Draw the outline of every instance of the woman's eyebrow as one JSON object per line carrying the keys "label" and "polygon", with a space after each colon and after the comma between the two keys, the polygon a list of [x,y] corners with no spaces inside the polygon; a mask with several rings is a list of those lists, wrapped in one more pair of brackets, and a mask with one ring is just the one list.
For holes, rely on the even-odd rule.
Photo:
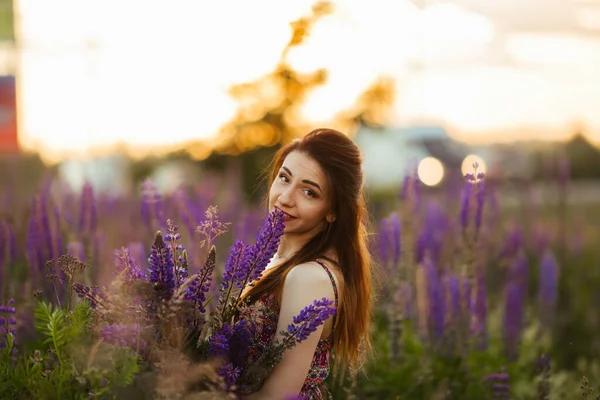
{"label": "woman's eyebrow", "polygon": [[[321,193],[322,191],[322,190],[320,186],[315,182],[308,180],[302,180],[303,183],[316,187]],[[293,176],[292,172],[286,166],[282,166],[282,170],[283,168],[290,176],[291,177]]]}

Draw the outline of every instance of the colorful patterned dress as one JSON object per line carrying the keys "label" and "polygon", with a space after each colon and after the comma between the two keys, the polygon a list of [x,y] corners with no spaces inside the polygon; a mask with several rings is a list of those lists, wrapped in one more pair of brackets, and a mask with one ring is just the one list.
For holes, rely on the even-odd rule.
{"label": "colorful patterned dress", "polygon": [[[260,306],[260,314],[252,318],[255,322],[258,318],[257,325],[257,330],[254,343],[249,352],[246,364],[250,365],[256,361],[261,354],[263,349],[272,343],[276,333],[279,313],[279,306],[273,294],[265,293],[259,299],[248,308],[247,312],[252,313],[259,304]],[[313,358],[309,371],[298,398],[305,400],[317,400],[324,399],[326,394],[328,398],[333,398],[323,383],[329,374],[330,368],[330,360],[333,344],[333,329],[331,333],[326,339],[319,340]],[[330,277],[333,286],[335,297],[335,307],[338,308],[338,293],[336,284],[332,274],[326,265],[321,260],[317,259],[315,261],[320,264]],[[336,315],[334,315],[333,326],[336,326]]]}

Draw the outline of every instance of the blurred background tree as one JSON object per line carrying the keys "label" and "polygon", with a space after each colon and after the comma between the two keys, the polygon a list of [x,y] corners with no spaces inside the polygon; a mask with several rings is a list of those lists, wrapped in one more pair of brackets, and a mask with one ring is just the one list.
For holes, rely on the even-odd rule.
{"label": "blurred background tree", "polygon": [[[243,185],[242,189],[249,201],[255,202],[260,199],[266,188],[256,180],[280,146],[305,134],[317,126],[311,126],[303,121],[299,114],[299,109],[311,91],[325,83],[328,77],[325,69],[321,68],[309,73],[301,73],[293,69],[287,60],[290,50],[305,43],[315,25],[319,20],[333,11],[333,6],[330,2],[324,1],[313,5],[311,14],[294,21],[290,25],[292,31],[289,40],[281,53],[280,60],[273,71],[252,82],[231,86],[230,93],[239,103],[238,111],[232,120],[221,129],[213,153],[200,163],[209,170],[223,171],[229,168],[234,168],[240,172]],[[337,128],[350,135],[354,134],[360,124],[367,124],[371,126],[382,126],[388,121],[387,116],[389,108],[393,104],[394,82],[391,78],[380,77],[357,100],[352,108],[343,112],[336,116]],[[196,151],[196,147],[203,147],[202,143],[191,144],[190,152]]]}

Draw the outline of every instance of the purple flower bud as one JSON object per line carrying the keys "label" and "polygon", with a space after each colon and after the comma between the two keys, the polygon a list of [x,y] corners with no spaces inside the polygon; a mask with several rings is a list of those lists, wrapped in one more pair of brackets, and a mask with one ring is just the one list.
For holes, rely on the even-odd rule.
{"label": "purple flower bud", "polygon": [[429,301],[428,317],[430,330],[430,335],[432,339],[441,339],[444,333],[445,307],[443,288],[442,283],[438,277],[437,269],[434,263],[430,260],[426,260],[424,264],[425,272],[426,276],[427,294]]}
{"label": "purple flower bud", "polygon": [[123,281],[130,281],[140,279],[146,279],[146,275],[141,269],[127,248],[124,247],[119,250],[115,250],[114,255],[114,262],[116,273],[122,276]]}
{"label": "purple flower bud", "polygon": [[223,378],[226,388],[225,388],[228,392],[232,386],[236,385],[237,381],[242,373],[241,368],[237,367],[230,363],[223,367],[219,368],[217,372],[219,376]]}
{"label": "purple flower bud", "polygon": [[296,341],[299,342],[304,341],[312,333],[316,331],[318,327],[324,323],[328,318],[336,313],[336,307],[331,307],[334,303],[333,301],[323,297],[321,300],[316,300],[310,305],[301,310],[299,314],[292,319],[293,323],[288,325],[287,329],[287,333],[295,337]]}
{"label": "purple flower bud", "polygon": [[383,218],[380,224],[377,243],[379,252],[379,261],[382,266],[386,267],[390,259],[390,251],[392,247],[390,236],[390,224],[388,219]]}
{"label": "purple flower bud", "polygon": [[425,255],[428,245],[429,235],[427,230],[423,230],[419,236],[416,241],[415,258],[415,263],[419,264],[423,263],[425,259]]}
{"label": "purple flower bud", "polygon": [[229,355],[229,341],[233,334],[233,330],[229,324],[225,323],[222,328],[218,331],[212,334],[209,340],[209,353],[211,357],[221,357]]}
{"label": "purple flower bud", "polygon": [[87,286],[79,282],[75,282],[71,285],[73,289],[79,298],[86,300],[90,303],[91,308],[95,309],[100,305],[104,305],[107,300],[107,295],[103,292],[100,291],[98,287],[92,286]]}
{"label": "purple flower bud", "polygon": [[269,214],[256,240],[256,244],[252,250],[252,257],[247,260],[251,263],[250,278],[247,283],[260,279],[264,270],[278,249],[281,236],[283,236],[285,227],[284,222],[284,215],[282,211],[276,208],[273,212]]}
{"label": "purple flower bud", "polygon": [[13,307],[14,303],[14,299],[9,300],[9,306],[0,305],[0,314],[4,314],[4,316],[0,316],[0,348],[6,348],[8,341],[8,334],[10,333],[14,336],[16,342],[16,331],[15,326],[17,325],[17,321],[14,315],[16,313],[16,309]]}
{"label": "purple flower bud", "polygon": [[504,329],[503,333],[504,337],[504,345],[508,360],[513,360],[517,356],[519,341],[523,325],[523,315],[524,311],[523,306],[523,289],[521,283],[517,281],[509,281],[506,287],[505,305],[504,314]]}
{"label": "purple flower bud", "polygon": [[196,277],[190,282],[188,287],[184,296],[185,300],[193,303],[202,314],[206,311],[204,304],[206,301],[206,295],[210,290],[212,280],[212,276],[215,266],[215,261],[216,251],[214,245],[210,251],[206,261]]}
{"label": "purple flower bud", "polygon": [[392,230],[393,260],[394,265],[397,266],[399,262],[401,253],[401,222],[398,215],[395,211],[390,217],[390,221]]}
{"label": "purple flower bud", "polygon": [[168,299],[172,298],[175,288],[175,274],[174,270],[175,266],[172,252],[170,247],[166,246],[159,231],[156,235],[154,243],[151,249],[151,254],[149,260],[149,279],[154,285],[161,298]]}
{"label": "purple flower bud", "polygon": [[503,367],[499,373],[490,374],[484,378],[484,382],[490,390],[495,398],[509,398],[510,394],[509,375],[505,371]]}
{"label": "purple flower bud", "polygon": [[541,259],[539,273],[539,287],[538,298],[540,309],[540,315],[543,323],[547,328],[552,322],[552,318],[557,299],[557,291],[558,269],[556,260],[550,250],[547,250]]}
{"label": "purple flower bud", "polygon": [[511,229],[505,238],[499,258],[511,258],[517,255],[520,249],[523,247],[524,237],[521,227],[517,226]]}
{"label": "purple flower bud", "polygon": [[43,275],[46,259],[45,239],[44,234],[39,216],[35,213],[32,213],[29,220],[26,241],[26,255],[29,266],[29,279],[39,286],[43,286],[45,282]]}

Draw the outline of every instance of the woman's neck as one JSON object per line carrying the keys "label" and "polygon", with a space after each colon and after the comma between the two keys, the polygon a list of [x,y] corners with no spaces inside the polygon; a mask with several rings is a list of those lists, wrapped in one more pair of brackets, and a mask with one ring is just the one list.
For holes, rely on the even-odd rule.
{"label": "woman's neck", "polygon": [[287,258],[298,252],[302,247],[305,244],[306,240],[301,240],[294,238],[286,237],[284,234],[281,238],[277,253],[276,252],[277,258]]}

